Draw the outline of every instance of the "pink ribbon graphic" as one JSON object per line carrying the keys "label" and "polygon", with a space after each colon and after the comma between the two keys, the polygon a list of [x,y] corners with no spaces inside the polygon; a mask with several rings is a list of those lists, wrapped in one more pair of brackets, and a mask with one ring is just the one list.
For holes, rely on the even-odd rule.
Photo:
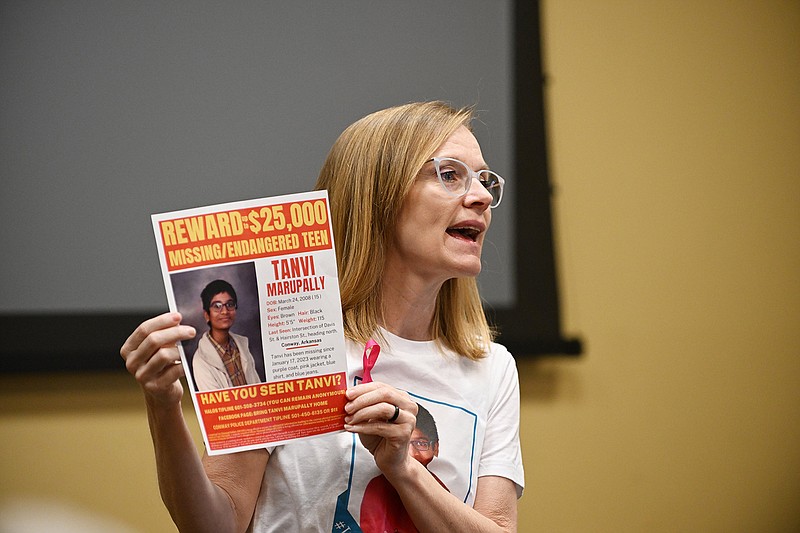
{"label": "pink ribbon graphic", "polygon": [[372,382],[371,373],[372,368],[375,366],[378,356],[380,353],[380,347],[374,340],[370,339],[366,344],[363,354],[363,375],[362,382],[367,383]]}

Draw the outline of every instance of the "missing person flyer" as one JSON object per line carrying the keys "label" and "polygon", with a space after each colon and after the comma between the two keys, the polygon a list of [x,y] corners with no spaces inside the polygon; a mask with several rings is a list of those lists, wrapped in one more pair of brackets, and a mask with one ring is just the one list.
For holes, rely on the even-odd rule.
{"label": "missing person flyer", "polygon": [[214,455],[263,447],[337,431],[343,429],[346,380],[346,357],[336,260],[327,191],[316,191],[152,215],[152,221],[170,309],[182,313],[184,324],[195,326],[197,337],[178,346],[208,453]]}

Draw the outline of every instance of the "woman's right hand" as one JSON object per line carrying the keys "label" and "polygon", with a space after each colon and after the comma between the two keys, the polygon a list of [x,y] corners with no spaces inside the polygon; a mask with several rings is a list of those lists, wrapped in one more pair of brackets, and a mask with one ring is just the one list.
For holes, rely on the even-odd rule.
{"label": "woman's right hand", "polygon": [[197,334],[193,327],[179,324],[182,318],[179,313],[165,313],[144,322],[130,335],[121,348],[120,353],[128,370],[140,384],[148,400],[161,404],[173,404],[179,402],[184,391],[179,379],[185,375],[177,346],[178,342],[192,338]]}

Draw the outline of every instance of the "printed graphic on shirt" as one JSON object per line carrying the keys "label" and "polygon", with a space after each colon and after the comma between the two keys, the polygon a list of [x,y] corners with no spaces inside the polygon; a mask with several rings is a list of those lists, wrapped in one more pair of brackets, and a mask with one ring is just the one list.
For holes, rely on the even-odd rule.
{"label": "printed graphic on shirt", "polygon": [[[477,415],[462,407],[409,393],[418,404],[417,426],[412,434],[408,453],[422,464],[439,484],[466,503],[470,498],[476,478],[473,471],[476,448]],[[356,533],[413,532],[417,531],[396,490],[374,466],[374,460],[371,455],[358,441],[358,437],[353,435],[350,472],[347,490],[339,495],[331,533]]]}

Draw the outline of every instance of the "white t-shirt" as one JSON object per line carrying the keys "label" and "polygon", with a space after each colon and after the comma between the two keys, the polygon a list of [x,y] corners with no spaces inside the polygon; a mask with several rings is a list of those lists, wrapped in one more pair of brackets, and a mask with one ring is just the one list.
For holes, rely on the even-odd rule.
{"label": "white t-shirt", "polygon": [[[516,484],[518,496],[522,493],[524,478],[519,439],[519,387],[515,360],[502,345],[492,344],[488,356],[476,362],[450,352],[444,352],[433,342],[409,341],[382,330],[381,352],[371,373],[373,380],[386,383],[406,391],[434,417],[439,437],[439,452],[427,467],[451,492],[468,505],[473,505],[478,477],[490,475],[508,478]],[[251,527],[253,532],[312,532],[353,533],[362,531],[358,525],[362,498],[367,484],[380,473],[371,454],[361,444],[357,435],[345,432],[297,441],[274,448],[271,452]],[[361,380],[363,347],[347,341],[348,383],[355,386]]]}

